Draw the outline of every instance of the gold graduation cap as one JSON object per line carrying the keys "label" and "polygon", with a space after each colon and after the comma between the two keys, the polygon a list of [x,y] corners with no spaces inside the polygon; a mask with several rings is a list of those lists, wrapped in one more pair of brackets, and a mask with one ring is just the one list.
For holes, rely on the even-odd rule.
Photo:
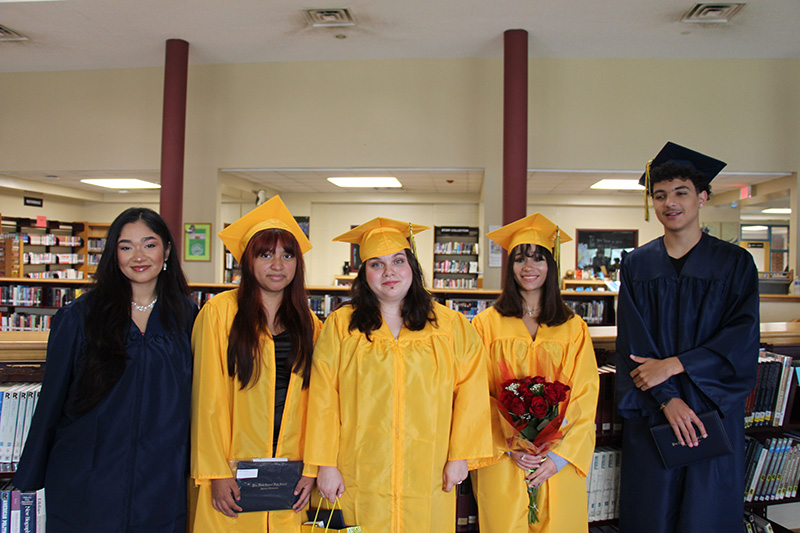
{"label": "gold graduation cap", "polygon": [[299,245],[301,252],[305,253],[313,247],[294,218],[280,198],[276,195],[261,205],[254,209],[217,234],[239,263],[247,245],[253,236],[260,231],[273,228],[286,230],[294,236]]}
{"label": "gold graduation cap", "polygon": [[517,245],[525,244],[539,245],[546,248],[556,255],[556,248],[558,243],[571,241],[572,238],[552,222],[539,212],[518,220],[489,233],[486,236],[507,250],[509,254]]}
{"label": "gold graduation cap", "polygon": [[430,228],[426,226],[409,223],[382,217],[378,217],[358,226],[351,230],[334,238],[333,241],[350,243],[360,245],[359,254],[362,261],[372,258],[395,253],[409,247],[407,238],[411,237],[413,244],[413,235]]}

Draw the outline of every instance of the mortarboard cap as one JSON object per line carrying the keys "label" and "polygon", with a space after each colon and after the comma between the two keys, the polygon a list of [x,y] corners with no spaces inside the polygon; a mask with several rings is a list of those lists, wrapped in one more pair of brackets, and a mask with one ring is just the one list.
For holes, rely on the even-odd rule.
{"label": "mortarboard cap", "polygon": [[430,227],[382,217],[378,217],[358,226],[351,230],[334,238],[333,241],[350,243],[360,245],[359,254],[362,261],[398,252],[406,248],[410,248],[407,238]]}
{"label": "mortarboard cap", "polygon": [[571,241],[572,238],[552,222],[539,212],[523,218],[489,233],[485,235],[510,253],[517,245],[526,244],[538,245],[548,249],[555,257],[557,253],[557,243]]}
{"label": "mortarboard cap", "polygon": [[726,165],[726,163],[695,151],[668,141],[658,154],[648,163],[646,171],[641,177],[639,181],[639,185],[646,186],[648,171],[653,169],[665,163],[670,162],[687,167],[698,172],[704,176],[706,181],[703,183],[710,183]]}
{"label": "mortarboard cap", "polygon": [[706,185],[712,181],[726,165],[726,163],[703,154],[668,141],[658,154],[651,160],[647,162],[645,170],[638,183],[645,187],[645,220],[649,220],[648,196],[651,192],[650,171],[663,164],[672,163],[687,167],[703,176],[705,180],[701,185]]}
{"label": "mortarboard cap", "polygon": [[217,234],[239,263],[247,245],[255,234],[262,230],[275,228],[287,231],[293,235],[299,244],[301,253],[305,253],[313,247],[281,199],[276,195],[261,205],[257,207]]}

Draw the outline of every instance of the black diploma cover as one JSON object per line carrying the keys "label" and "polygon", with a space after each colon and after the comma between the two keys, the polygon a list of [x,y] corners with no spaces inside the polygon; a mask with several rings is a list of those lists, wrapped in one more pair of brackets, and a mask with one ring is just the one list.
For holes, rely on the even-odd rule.
{"label": "black diploma cover", "polygon": [[302,475],[303,461],[239,461],[237,466],[236,479],[242,497],[237,503],[244,512],[287,510],[291,509],[297,498],[294,494],[295,488]]}
{"label": "black diploma cover", "polygon": [[733,453],[731,445],[723,427],[718,412],[716,410],[698,415],[706,430],[708,438],[699,437],[699,445],[694,447],[681,446],[677,439],[673,430],[669,424],[665,424],[652,427],[651,431],[657,448],[666,470],[699,462]]}

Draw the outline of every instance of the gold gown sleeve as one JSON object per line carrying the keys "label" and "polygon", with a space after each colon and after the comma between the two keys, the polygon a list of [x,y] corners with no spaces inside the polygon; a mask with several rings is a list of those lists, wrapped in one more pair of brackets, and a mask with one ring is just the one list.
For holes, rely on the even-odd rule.
{"label": "gold gown sleeve", "polygon": [[337,466],[340,437],[339,433],[340,423],[340,415],[338,381],[338,363],[340,355],[341,327],[347,328],[347,324],[342,325],[341,313],[333,312],[327,319],[322,327],[314,349],[310,386],[307,392],[308,400],[308,412],[304,450],[304,459],[307,464],[318,466]]}
{"label": "gold gown sleeve", "polygon": [[197,483],[211,479],[233,477],[227,459],[230,455],[232,425],[231,408],[229,404],[232,382],[227,373],[227,362],[222,358],[226,355],[227,323],[226,317],[220,316],[220,308],[212,304],[212,300],[204,305],[195,322],[192,337],[192,348],[194,356],[194,370],[192,398],[191,451],[191,474]]}
{"label": "gold gown sleeve", "polygon": [[587,476],[595,446],[595,429],[594,424],[598,398],[599,378],[594,350],[587,326],[583,320],[576,316],[569,320],[575,324],[571,327],[564,327],[564,334],[569,335],[566,343],[567,351],[565,361],[574,361],[571,374],[568,376],[571,382],[570,398],[565,415],[566,425],[563,429],[567,431],[562,441],[553,447],[552,451],[572,463],[582,476]]}
{"label": "gold gown sleeve", "polygon": [[492,457],[491,420],[487,370],[488,357],[483,343],[477,332],[463,315],[456,313],[453,325],[453,336],[455,363],[455,384],[453,396],[453,419],[450,439],[449,460],[459,460],[464,459],[473,460]]}

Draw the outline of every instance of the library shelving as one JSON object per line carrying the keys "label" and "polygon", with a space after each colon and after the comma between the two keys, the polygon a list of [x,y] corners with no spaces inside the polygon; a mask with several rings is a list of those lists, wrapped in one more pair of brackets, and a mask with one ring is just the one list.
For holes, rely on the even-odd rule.
{"label": "library shelving", "polygon": [[0,249],[0,261],[6,276],[17,277],[73,279],[84,276],[78,269],[85,260],[85,255],[76,251],[83,246],[81,237],[78,233],[82,227],[82,223],[70,222],[62,222],[54,220],[13,217],[2,217],[0,229],[3,243]]}
{"label": "library shelving", "polygon": [[84,260],[78,267],[79,271],[84,273],[84,278],[88,278],[95,273],[98,264],[105,244],[105,237],[111,224],[105,223],[82,222],[75,224],[77,230],[77,234],[83,242],[76,252],[83,256]]}
{"label": "library shelving", "polygon": [[438,289],[478,289],[480,284],[479,277],[479,232],[477,227],[449,226],[436,226],[434,240],[434,255],[433,288]]}

